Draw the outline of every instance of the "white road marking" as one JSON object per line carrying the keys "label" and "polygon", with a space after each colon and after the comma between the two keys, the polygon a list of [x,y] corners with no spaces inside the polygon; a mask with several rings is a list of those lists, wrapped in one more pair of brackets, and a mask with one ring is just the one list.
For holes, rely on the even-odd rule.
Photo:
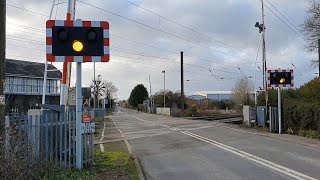
{"label": "white road marking", "polygon": [[234,130],[237,131],[247,133],[256,135],[260,135],[260,133],[256,133],[247,131],[234,128],[225,126],[221,126],[221,127]]}
{"label": "white road marking", "polygon": [[[259,157],[241,150],[235,148],[204,137],[198,135],[187,131],[180,131],[181,129],[162,124],[148,121],[138,117],[131,115],[126,115],[137,119],[140,121],[144,122],[149,123],[170,129],[176,131],[178,131],[184,134],[197,139],[199,140],[218,147],[227,151],[254,162],[286,175],[293,178],[297,179],[316,180],[318,179],[311,177],[307,175],[275,163]],[[198,129],[214,127],[222,127],[231,129],[242,132],[259,135],[259,133],[255,133],[247,131],[237,129],[221,125],[215,125],[217,126],[200,127],[196,128],[192,128],[189,130],[194,130]]]}
{"label": "white road marking", "polygon": [[269,168],[281,173],[285,174],[293,178],[298,179],[317,180],[317,179],[301,173],[283,166],[261,158],[251,154],[235,148],[226,145],[210,139],[200,136],[196,134],[185,131],[179,131],[182,133],[202,141],[213,145],[230,152],[244,158],[252,161]]}
{"label": "white road marking", "polygon": [[167,129],[165,128],[160,128],[156,129],[152,129],[137,131],[130,132],[124,133],[127,135],[139,133],[143,133],[148,132],[159,131]]}
{"label": "white road marking", "polygon": [[[106,124],[104,121],[104,125],[103,130],[101,135],[101,139],[100,139],[99,143],[102,142],[104,138],[105,130],[105,124]],[[104,152],[104,145],[101,143],[100,146],[101,152]]]}

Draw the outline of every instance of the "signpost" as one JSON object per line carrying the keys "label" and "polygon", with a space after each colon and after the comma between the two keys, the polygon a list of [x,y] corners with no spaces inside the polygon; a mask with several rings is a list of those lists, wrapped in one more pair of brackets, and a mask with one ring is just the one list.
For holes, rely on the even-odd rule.
{"label": "signpost", "polygon": [[68,20],[48,20],[46,23],[46,57],[48,62],[77,62],[76,71],[76,148],[76,167],[81,170],[83,165],[82,151],[83,147],[82,140],[82,134],[90,133],[94,132],[95,123],[91,123],[92,119],[91,116],[86,115],[83,117],[82,107],[83,101],[82,93],[81,76],[82,76],[81,63],[90,62],[108,62],[110,58],[109,49],[109,23],[104,21],[87,21],[77,20],[73,21],[68,18]]}
{"label": "signpost", "polygon": [[[282,128],[281,109],[281,88],[294,88],[294,73],[293,69],[280,69],[276,70],[268,70],[267,73],[267,86],[269,89],[272,88],[277,88],[278,90],[278,116],[279,130],[279,134],[281,134]],[[270,127],[271,125],[271,119],[270,122]]]}
{"label": "signpost", "polygon": [[82,122],[81,127],[80,131],[82,135],[83,134],[94,133],[95,131],[95,122],[90,122],[92,123],[83,123]]}

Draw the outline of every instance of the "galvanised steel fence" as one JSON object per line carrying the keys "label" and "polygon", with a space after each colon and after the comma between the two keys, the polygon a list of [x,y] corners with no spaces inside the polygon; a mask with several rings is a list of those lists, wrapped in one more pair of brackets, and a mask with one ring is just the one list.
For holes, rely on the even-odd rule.
{"label": "galvanised steel fence", "polygon": [[[31,148],[27,150],[25,157],[28,158],[36,158],[40,160],[46,160],[55,162],[65,167],[75,167],[76,159],[75,157],[76,153],[76,112],[74,108],[72,109],[68,109],[65,114],[64,111],[57,111],[46,109],[37,109],[29,110],[27,115],[23,114],[13,113],[6,117],[5,127],[6,127],[5,145],[7,154],[13,149],[12,144],[16,141],[21,141],[20,143],[28,144]],[[93,138],[93,133],[89,134],[82,134],[83,154],[82,154],[84,166],[92,164],[94,155]],[[17,136],[22,138],[16,138]]]}

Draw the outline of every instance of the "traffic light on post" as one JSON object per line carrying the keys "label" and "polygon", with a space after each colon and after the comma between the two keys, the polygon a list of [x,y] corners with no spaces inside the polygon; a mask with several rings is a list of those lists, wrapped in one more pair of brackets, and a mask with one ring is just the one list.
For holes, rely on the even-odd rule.
{"label": "traffic light on post", "polygon": [[291,72],[273,72],[271,73],[270,74],[270,84],[291,84]]}
{"label": "traffic light on post", "polygon": [[103,56],[104,54],[103,33],[103,29],[100,27],[69,27],[57,26],[52,28],[52,33],[53,37],[52,38],[53,42],[52,53],[57,56]]}
{"label": "traffic light on post", "polygon": [[108,62],[110,57],[109,52],[109,25],[107,22],[93,21],[83,21],[79,20],[75,21],[71,21],[49,20],[47,23],[47,37],[46,41],[47,47],[47,60],[53,62]]}

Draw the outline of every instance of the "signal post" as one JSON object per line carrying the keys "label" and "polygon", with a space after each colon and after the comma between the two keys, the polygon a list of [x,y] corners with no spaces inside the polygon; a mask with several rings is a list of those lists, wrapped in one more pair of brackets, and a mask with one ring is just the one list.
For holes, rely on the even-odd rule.
{"label": "signal post", "polygon": [[[293,69],[285,69],[281,70],[279,69],[277,70],[268,70],[267,73],[267,87],[270,88],[277,88],[278,90],[278,118],[279,134],[283,133],[282,132],[282,119],[281,114],[282,116],[281,107],[281,88],[294,88],[294,73]],[[271,118],[270,121],[268,122],[271,122]],[[271,125],[271,124],[272,123],[268,124]]]}
{"label": "signal post", "polygon": [[81,64],[87,62],[108,62],[110,58],[109,47],[109,23],[102,21],[86,21],[78,20],[74,21],[66,20],[48,20],[46,23],[46,48],[47,52],[46,57],[48,62],[60,62],[69,63],[76,62],[76,113],[76,166],[78,169],[82,169],[83,163],[82,151],[83,147],[82,140],[82,134],[94,132],[85,128],[95,127],[91,122],[82,122],[83,117],[82,106],[83,102],[82,93],[81,77],[82,73]]}

